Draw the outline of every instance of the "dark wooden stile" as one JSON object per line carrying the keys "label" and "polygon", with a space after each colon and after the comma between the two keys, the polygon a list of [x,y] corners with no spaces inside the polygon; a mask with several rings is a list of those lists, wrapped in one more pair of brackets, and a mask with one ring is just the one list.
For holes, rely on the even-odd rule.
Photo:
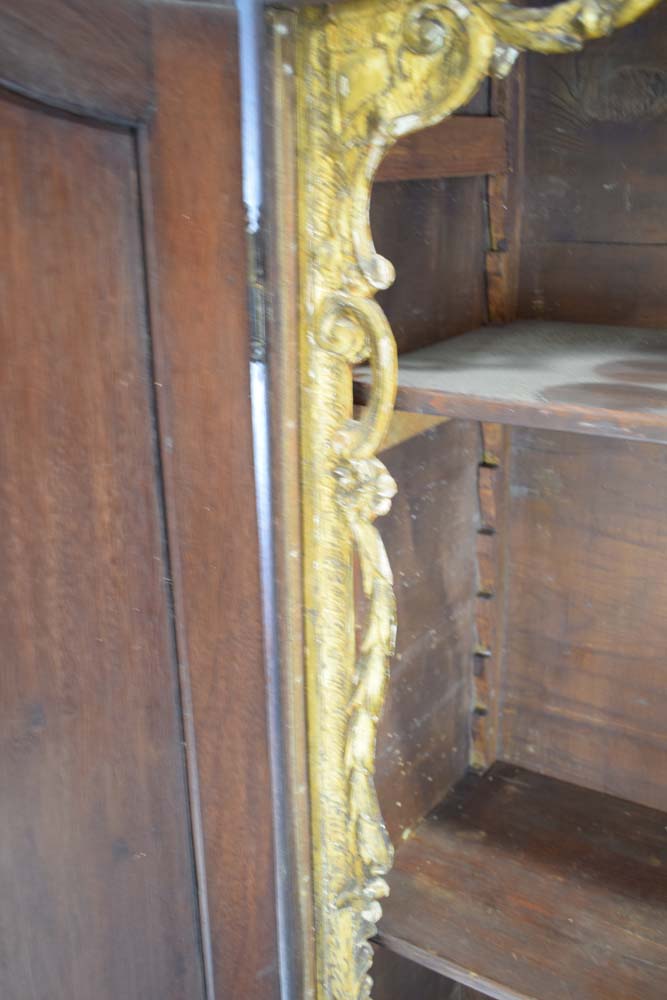
{"label": "dark wooden stile", "polygon": [[46,996],[51,1000],[205,1000],[218,996],[279,997],[272,829],[249,403],[244,212],[241,191],[238,49],[234,11],[218,4],[101,0],[89,6],[61,1],[0,2],[0,115],[2,119],[3,291],[0,327],[3,354],[0,509],[3,574],[0,596],[1,801],[7,821],[0,850],[0,993],[4,1000]]}
{"label": "dark wooden stile", "polygon": [[217,995],[266,1000],[279,997],[272,821],[257,535],[254,500],[249,380],[250,343],[246,296],[245,218],[241,185],[240,86],[235,12],[215,4],[156,4],[151,11],[157,104],[155,117],[139,136],[146,210],[147,241],[167,515],[175,571],[174,586],[176,622],[184,684],[187,735],[194,742],[189,760],[191,786],[201,812],[198,851],[200,893],[206,891],[204,942],[209,938],[209,980]]}

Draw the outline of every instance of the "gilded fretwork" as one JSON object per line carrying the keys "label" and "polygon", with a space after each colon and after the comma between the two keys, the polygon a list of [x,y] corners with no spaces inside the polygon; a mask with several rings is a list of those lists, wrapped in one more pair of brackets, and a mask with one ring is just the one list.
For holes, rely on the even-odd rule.
{"label": "gilded fretwork", "polygon": [[[378,900],[388,892],[384,877],[391,865],[392,849],[380,813],[374,786],[375,740],[395,635],[395,606],[391,570],[374,520],[389,509],[396,485],[376,456],[389,422],[396,389],[396,351],[389,324],[373,296],[393,282],[394,268],[374,250],[369,223],[369,199],[373,176],[386,150],[401,136],[436,123],[470,100],[485,75],[508,73],[519,51],[566,52],[629,22],[654,5],[655,0],[570,0],[545,8],[521,8],[493,0],[433,0],[355,0],[304,10],[298,19],[298,114],[300,303],[306,642],[310,763],[319,1000],[361,1000],[370,996],[370,939],[382,911]],[[370,403],[359,420],[353,419],[351,366],[369,359],[373,374]],[[367,604],[360,639],[355,628],[353,562],[356,553]]]}

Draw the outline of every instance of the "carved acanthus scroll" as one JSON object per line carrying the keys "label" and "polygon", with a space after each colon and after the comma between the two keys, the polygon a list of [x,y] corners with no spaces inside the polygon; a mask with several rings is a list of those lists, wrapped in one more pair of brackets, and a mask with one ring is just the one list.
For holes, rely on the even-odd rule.
{"label": "carved acanthus scroll", "polygon": [[[392,850],[380,813],[374,786],[375,735],[387,683],[388,660],[394,648],[395,606],[391,570],[374,520],[389,509],[396,485],[376,456],[391,417],[396,389],[396,350],[388,322],[373,296],[393,282],[393,266],[376,253],[370,232],[369,204],[372,179],[386,150],[401,136],[437,123],[469,100],[487,74],[507,74],[519,51],[566,52],[629,22],[654,5],[655,0],[571,0],[544,8],[521,8],[496,0],[352,0],[348,3],[305,9],[299,17],[298,110],[300,310],[306,643],[319,1000],[364,1000],[370,996],[371,937],[381,912],[378,900],[388,891],[383,877],[391,866]],[[370,359],[373,375],[370,403],[359,421],[352,417],[352,365]],[[353,562],[356,553],[368,610],[360,641],[355,634]]]}

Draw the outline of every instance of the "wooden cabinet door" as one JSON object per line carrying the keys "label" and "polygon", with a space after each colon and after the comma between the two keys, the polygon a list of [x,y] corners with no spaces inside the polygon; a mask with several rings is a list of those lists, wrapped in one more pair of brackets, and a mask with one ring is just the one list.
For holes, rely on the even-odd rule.
{"label": "wooden cabinet door", "polygon": [[216,4],[96,0],[0,0],[0,709],[0,996],[5,1000],[266,1000],[277,996],[273,868],[248,378],[244,221],[241,198],[235,15]]}

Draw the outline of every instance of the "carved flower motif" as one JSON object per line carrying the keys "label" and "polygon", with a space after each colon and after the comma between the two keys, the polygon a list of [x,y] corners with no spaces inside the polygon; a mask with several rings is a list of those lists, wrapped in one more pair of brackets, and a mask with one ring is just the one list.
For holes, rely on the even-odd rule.
{"label": "carved flower motif", "polygon": [[391,507],[391,501],[397,491],[396,483],[383,464],[375,458],[344,461],[335,471],[341,498],[341,504],[349,520],[357,522],[373,522],[376,518],[387,514]]}

